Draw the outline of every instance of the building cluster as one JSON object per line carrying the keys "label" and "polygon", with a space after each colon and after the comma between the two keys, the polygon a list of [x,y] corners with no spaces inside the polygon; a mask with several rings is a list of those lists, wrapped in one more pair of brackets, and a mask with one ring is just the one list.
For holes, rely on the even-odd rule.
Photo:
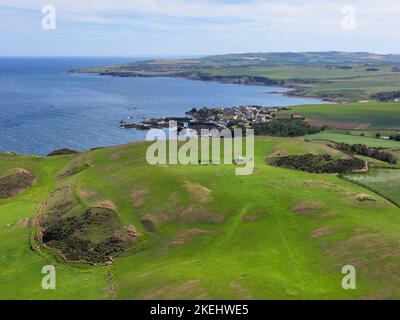
{"label": "building cluster", "polygon": [[212,108],[204,107],[198,110],[194,108],[186,113],[193,118],[193,122],[198,122],[198,121],[211,123],[223,128],[237,127],[248,128],[252,128],[255,124],[271,122],[274,118],[273,113],[282,110],[288,110],[284,107],[266,107],[254,105],[249,105],[245,106],[224,107]]}
{"label": "building cluster", "polygon": [[255,105],[247,105],[245,106],[224,107],[212,108],[205,107],[198,109],[193,107],[190,111],[186,112],[186,117],[153,118],[151,119],[145,120],[138,124],[131,124],[125,121],[120,121],[120,127],[128,129],[132,128],[142,130],[147,130],[153,128],[168,128],[170,121],[176,121],[178,126],[178,130],[185,128],[192,129],[198,131],[202,129],[216,129],[220,130],[228,128],[253,128],[255,124],[266,123],[272,121],[274,118],[274,112],[285,110],[289,109],[285,107],[266,107]]}

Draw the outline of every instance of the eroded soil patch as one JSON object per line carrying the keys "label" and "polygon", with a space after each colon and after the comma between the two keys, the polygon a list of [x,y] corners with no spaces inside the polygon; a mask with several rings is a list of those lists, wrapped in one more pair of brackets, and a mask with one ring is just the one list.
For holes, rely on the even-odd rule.
{"label": "eroded soil patch", "polygon": [[141,221],[142,226],[146,229],[145,230],[151,233],[155,233],[157,230],[157,229],[154,223],[151,218],[152,217],[146,216],[142,218]]}
{"label": "eroded soil patch", "polygon": [[91,161],[87,159],[82,159],[81,157],[71,161],[58,175],[56,178],[59,180],[61,180],[79,173],[87,169],[91,166]]}
{"label": "eroded soil patch", "polygon": [[47,247],[54,251],[63,258],[66,262],[77,262],[95,264],[107,264],[112,263],[115,257],[129,248],[139,234],[131,227],[124,226],[121,222],[116,212],[110,208],[102,207],[92,207],[85,209],[80,206],[72,194],[73,186],[64,186],[55,190],[47,200],[42,203],[38,217],[35,220],[35,224],[38,229],[38,240]]}
{"label": "eroded soil patch", "polygon": [[189,182],[185,182],[185,187],[187,191],[191,196],[193,199],[201,203],[208,203],[213,201],[213,199],[211,195],[211,190],[203,186],[195,184]]}
{"label": "eroded soil patch", "polygon": [[186,299],[188,298],[196,300],[203,300],[211,298],[207,296],[205,291],[201,285],[201,280],[190,280],[183,283],[161,286],[154,290],[148,291],[142,294],[138,299],[150,300],[169,299],[173,300]]}
{"label": "eroded soil patch", "polygon": [[210,232],[210,231],[198,228],[194,228],[185,230],[179,232],[177,236],[171,241],[171,244],[178,245],[182,245],[186,243],[189,239],[198,235],[211,233]]}
{"label": "eroded soil patch", "polygon": [[380,234],[371,232],[371,230],[359,229],[350,236],[340,241],[334,243],[328,242],[323,245],[322,249],[329,259],[331,267],[334,271],[339,270],[345,265],[353,265],[357,270],[357,274],[362,275],[363,280],[373,285],[386,284],[384,291],[377,289],[365,296],[360,297],[361,299],[382,298],[393,298],[393,294],[398,291],[400,284],[400,266],[398,262],[400,257],[400,250],[398,244],[399,240],[398,237],[384,237]]}
{"label": "eroded soil patch", "polygon": [[292,210],[295,214],[302,214],[311,212],[322,208],[322,205],[318,203],[312,202],[302,202],[295,205]]}
{"label": "eroded soil patch", "polygon": [[21,169],[14,174],[3,177],[0,178],[0,199],[4,199],[13,197],[22,193],[29,189],[33,185],[35,178],[33,174],[25,170]]}
{"label": "eroded soil patch", "polygon": [[199,205],[194,205],[192,204],[185,207],[180,211],[179,216],[180,220],[184,223],[208,223],[217,224],[222,223],[225,219],[224,215],[215,213],[208,209],[204,207]]}
{"label": "eroded soil patch", "polygon": [[150,192],[150,190],[146,188],[141,188],[143,189],[138,189],[131,192],[130,195],[132,197],[133,201],[133,206],[137,209],[141,208],[144,205],[146,197]]}
{"label": "eroded soil patch", "polygon": [[320,228],[313,230],[311,235],[313,239],[314,238],[319,238],[328,235],[332,234],[333,231],[329,228],[327,227],[324,227]]}

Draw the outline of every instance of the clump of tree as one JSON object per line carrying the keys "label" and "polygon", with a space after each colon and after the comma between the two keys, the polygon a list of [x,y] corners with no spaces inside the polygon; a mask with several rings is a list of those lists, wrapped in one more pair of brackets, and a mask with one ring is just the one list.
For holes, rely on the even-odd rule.
{"label": "clump of tree", "polygon": [[392,91],[390,92],[382,92],[375,94],[371,95],[371,98],[375,100],[377,100],[381,102],[386,102],[395,101],[395,100],[400,98],[400,91]]}
{"label": "clump of tree", "polygon": [[296,119],[276,119],[267,123],[260,123],[254,125],[254,129],[255,135],[268,135],[273,136],[292,137],[303,136],[308,134],[312,134],[320,132],[326,129],[326,127],[321,127],[313,126],[309,124],[302,120]]}
{"label": "clump of tree", "polygon": [[390,135],[390,140],[399,141],[400,141],[400,134],[396,134],[398,135]]}
{"label": "clump of tree", "polygon": [[299,170],[312,173],[328,173],[326,174],[352,172],[362,170],[365,168],[365,163],[361,159],[353,158],[349,158],[333,159],[332,156],[326,154],[322,155],[304,154],[306,155],[294,155],[270,159],[269,164],[280,167]]}
{"label": "clump of tree", "polygon": [[64,155],[68,155],[80,153],[77,151],[66,148],[63,149],[58,149],[53,151],[46,156],[48,157]]}
{"label": "clump of tree", "polygon": [[365,145],[359,144],[350,145],[345,143],[341,143],[336,147],[340,150],[348,154],[356,154],[369,157],[372,158],[385,162],[392,164],[396,164],[397,162],[397,158],[392,154],[388,152],[384,151],[380,148],[375,148],[369,147]]}

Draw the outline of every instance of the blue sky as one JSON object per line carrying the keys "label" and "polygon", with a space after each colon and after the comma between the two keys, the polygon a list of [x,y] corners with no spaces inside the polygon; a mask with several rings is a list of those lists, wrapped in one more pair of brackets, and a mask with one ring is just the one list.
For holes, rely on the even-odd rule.
{"label": "blue sky", "polygon": [[[355,51],[369,51],[379,53],[400,53],[400,2],[396,0],[355,0],[351,1],[321,0],[173,0],[0,0],[0,56],[188,56],[226,53],[284,51],[325,51],[332,50]],[[44,30],[41,26],[43,15],[41,10],[44,5],[52,5],[56,10],[56,30]],[[355,20],[344,10],[345,6],[352,6],[355,10]],[[350,28],[344,25],[349,18],[355,21],[355,25]]]}

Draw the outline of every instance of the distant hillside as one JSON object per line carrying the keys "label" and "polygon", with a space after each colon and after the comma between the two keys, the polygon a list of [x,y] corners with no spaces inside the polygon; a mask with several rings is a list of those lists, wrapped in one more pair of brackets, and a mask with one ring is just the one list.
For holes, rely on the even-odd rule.
{"label": "distant hillside", "polygon": [[352,102],[368,100],[378,100],[378,97],[387,97],[391,101],[400,94],[400,55],[385,55],[363,52],[316,52],[294,53],[257,53],[233,54],[210,56],[198,59],[162,60],[150,60],[132,63],[82,69],[73,71],[74,72],[124,77],[181,77],[194,80],[217,81],[224,83],[266,85],[284,85],[296,90],[290,91],[290,95],[313,97],[336,102]]}
{"label": "distant hillside", "polygon": [[295,53],[291,52],[261,53],[231,54],[208,56],[203,58],[195,59],[163,60],[150,60],[126,64],[84,69],[86,71],[97,72],[111,70],[119,70],[132,71],[137,70],[159,72],[164,72],[168,71],[173,72],[182,71],[197,70],[205,68],[215,68],[261,66],[332,66],[355,65],[373,65],[400,64],[400,55],[384,55],[365,52],[341,52],[334,51],[330,52],[309,52]]}
{"label": "distant hillside", "polygon": [[205,57],[202,61],[206,63],[227,63],[241,65],[266,66],[310,66],[333,65],[343,65],[347,64],[352,65],[367,65],[395,64],[400,63],[400,55],[383,55],[365,52],[341,52],[334,51],[330,52],[307,52],[297,53],[289,52],[267,53],[257,53],[235,54],[221,55]]}

